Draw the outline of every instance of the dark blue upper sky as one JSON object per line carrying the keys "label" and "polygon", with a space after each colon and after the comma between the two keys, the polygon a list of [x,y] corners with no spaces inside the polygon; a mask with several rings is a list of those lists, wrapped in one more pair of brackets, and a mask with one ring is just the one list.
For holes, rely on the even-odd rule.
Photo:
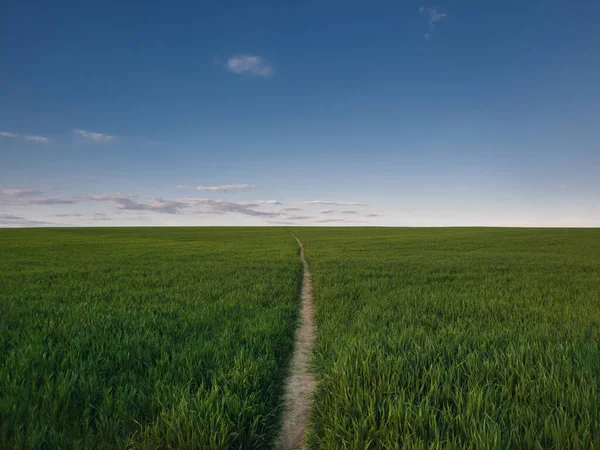
{"label": "dark blue upper sky", "polygon": [[247,2],[28,2],[5,0],[0,6],[0,226],[55,224],[211,224],[254,224],[277,223],[413,225],[517,225],[600,226],[600,3],[596,1],[444,2],[261,1]]}

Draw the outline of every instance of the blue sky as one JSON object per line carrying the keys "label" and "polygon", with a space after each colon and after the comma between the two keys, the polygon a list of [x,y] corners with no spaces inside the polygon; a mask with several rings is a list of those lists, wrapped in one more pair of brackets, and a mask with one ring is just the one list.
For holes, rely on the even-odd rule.
{"label": "blue sky", "polygon": [[85,226],[149,225],[382,225],[405,226],[482,225],[515,226],[600,226],[600,5],[597,1],[417,2],[312,1],[200,2],[27,2],[4,0],[0,10],[0,226],[80,225]]}

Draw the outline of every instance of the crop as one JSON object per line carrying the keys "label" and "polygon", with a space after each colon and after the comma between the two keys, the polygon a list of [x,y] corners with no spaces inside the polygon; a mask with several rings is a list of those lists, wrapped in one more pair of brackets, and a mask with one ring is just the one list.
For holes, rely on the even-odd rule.
{"label": "crop", "polygon": [[271,445],[278,429],[283,380],[293,345],[298,310],[301,269],[296,243],[287,232],[279,229],[107,228],[95,229],[0,230],[0,448],[261,448]]}
{"label": "crop", "polygon": [[[270,448],[279,429],[283,380],[287,373],[297,322],[302,269],[295,241],[284,228],[128,228],[124,229],[74,229],[0,230],[0,448]],[[319,384],[314,393],[308,448],[557,448],[600,448],[600,230],[453,228],[440,229],[296,228],[292,231],[304,244],[313,279],[318,343],[314,353],[314,366]]]}
{"label": "crop", "polygon": [[475,449],[538,448],[600,448],[600,230],[482,229],[322,229],[300,228],[293,231],[304,243],[314,282],[318,344],[314,359],[319,385],[315,394],[309,442],[310,448],[471,448]]}

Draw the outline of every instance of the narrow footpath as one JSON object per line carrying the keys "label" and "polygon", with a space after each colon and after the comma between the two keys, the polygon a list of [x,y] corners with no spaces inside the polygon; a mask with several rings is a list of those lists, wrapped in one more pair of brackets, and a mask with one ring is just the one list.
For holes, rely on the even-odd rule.
{"label": "narrow footpath", "polygon": [[296,450],[302,448],[308,424],[312,392],[317,384],[310,366],[310,356],[315,344],[315,332],[313,322],[313,302],[311,277],[308,264],[306,260],[304,247],[300,240],[292,234],[299,246],[301,259],[303,266],[303,279],[301,292],[302,304],[300,319],[300,325],[297,330],[295,350],[291,362],[290,373],[285,385],[285,402],[282,429],[276,448],[278,450]]}

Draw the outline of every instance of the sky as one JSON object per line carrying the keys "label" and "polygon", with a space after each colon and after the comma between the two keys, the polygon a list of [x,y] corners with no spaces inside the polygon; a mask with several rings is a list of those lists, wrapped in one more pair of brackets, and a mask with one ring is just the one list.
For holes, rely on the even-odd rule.
{"label": "sky", "polygon": [[70,226],[279,225],[600,227],[600,1],[563,0],[486,2],[476,1],[294,1],[92,2],[3,0],[0,4],[0,227]]}

